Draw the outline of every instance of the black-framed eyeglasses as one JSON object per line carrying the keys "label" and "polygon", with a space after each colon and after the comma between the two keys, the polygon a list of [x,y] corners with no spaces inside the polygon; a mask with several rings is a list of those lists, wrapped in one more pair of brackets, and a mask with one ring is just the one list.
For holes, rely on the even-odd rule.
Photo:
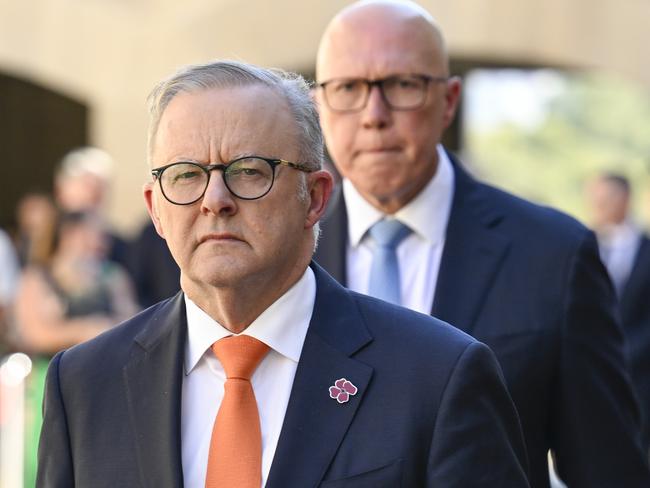
{"label": "black-framed eyeglasses", "polygon": [[422,107],[426,102],[429,83],[444,83],[448,81],[449,77],[436,77],[423,74],[401,74],[373,80],[358,78],[341,78],[333,79],[317,84],[323,91],[325,102],[331,110],[341,112],[352,112],[361,110],[366,106],[372,86],[377,86],[386,105],[393,110],[413,110]]}
{"label": "black-framed eyeglasses", "polygon": [[223,171],[224,182],[229,191],[236,197],[245,200],[254,200],[265,196],[272,188],[275,178],[275,168],[281,164],[307,173],[315,170],[302,163],[295,163],[281,159],[267,158],[259,156],[245,156],[223,164],[211,164],[205,165],[194,162],[177,162],[151,170],[152,176],[159,181],[161,190],[165,198],[171,203],[178,205],[190,205],[202,199],[209,184],[210,176],[213,170]]}

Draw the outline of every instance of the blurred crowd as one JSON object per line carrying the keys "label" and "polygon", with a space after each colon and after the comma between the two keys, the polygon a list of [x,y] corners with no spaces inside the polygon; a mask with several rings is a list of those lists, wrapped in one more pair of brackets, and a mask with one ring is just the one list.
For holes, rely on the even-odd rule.
{"label": "blurred crowd", "polygon": [[109,155],[98,148],[85,147],[73,150],[63,158],[55,174],[53,195],[42,193],[26,193],[17,205],[15,234],[11,235],[4,231],[0,235],[0,258],[3,270],[0,286],[2,326],[1,346],[4,351],[18,350],[48,356],[57,351],[88,339],[131,316],[137,311],[173,294],[179,289],[179,272],[164,242],[156,233],[152,225],[146,225],[135,239],[127,242],[112,229],[105,216],[104,209],[111,179],[112,161]]}
{"label": "blurred crowd", "polygon": [[27,353],[32,361],[32,371],[27,379],[25,417],[26,486],[33,486],[36,460],[35,454],[41,422],[40,412],[46,368],[50,358],[58,351],[88,340],[152,304],[176,293],[179,289],[179,271],[164,242],[157,234],[152,225],[145,225],[135,238],[127,242],[109,226],[104,210],[111,178],[112,160],[107,153],[95,147],[84,147],[73,150],[65,156],[58,166],[53,184],[53,194],[27,192],[16,206],[16,232],[0,231],[0,356],[18,351]]}

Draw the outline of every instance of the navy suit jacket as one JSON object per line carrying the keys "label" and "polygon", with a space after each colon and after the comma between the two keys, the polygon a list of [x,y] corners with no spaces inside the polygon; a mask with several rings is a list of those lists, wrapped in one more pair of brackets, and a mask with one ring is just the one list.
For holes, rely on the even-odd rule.
{"label": "navy suit jacket", "polygon": [[[314,264],[317,286],[315,307],[298,366],[282,430],[266,486],[270,488],[362,488],[429,487],[462,488],[527,487],[525,449],[517,415],[492,352],[486,346],[441,321],[346,290]],[[183,295],[158,303],[122,325],[91,341],[58,354],[52,361],[47,378],[37,486],[50,488],[67,487],[107,488],[124,487],[178,488],[182,486],[180,411],[186,324]],[[328,387],[343,376],[358,386],[358,393],[342,405],[329,397]]]}
{"label": "navy suit jacket", "polygon": [[[537,206],[474,180],[450,154],[455,172],[455,189],[433,305],[432,314],[472,335],[496,352],[521,420],[530,463],[531,487],[543,488],[549,487],[547,450],[554,450],[561,475],[569,487],[650,487],[650,472],[640,447],[638,410],[624,362],[622,332],[615,318],[615,298],[605,270],[600,261],[594,234],[574,220],[554,210]],[[340,191],[334,198],[322,227],[322,236],[315,260],[342,283],[346,284],[347,215]]]}
{"label": "navy suit jacket", "polygon": [[650,237],[643,235],[641,240],[631,272],[622,290],[620,301],[621,320],[627,341],[627,347],[630,363],[630,371],[640,402],[643,421],[643,430],[644,444],[646,449],[650,448]]}
{"label": "navy suit jacket", "polygon": [[130,263],[129,267],[137,293],[139,303],[145,308],[150,306],[177,293],[180,288],[180,269],[172,257],[166,242],[158,235],[153,224],[150,220],[142,229],[138,237],[130,245]]}

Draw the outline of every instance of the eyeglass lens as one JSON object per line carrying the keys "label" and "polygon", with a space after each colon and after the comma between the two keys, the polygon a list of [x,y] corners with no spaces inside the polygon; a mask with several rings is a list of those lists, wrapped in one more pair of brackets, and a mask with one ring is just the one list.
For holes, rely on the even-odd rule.
{"label": "eyeglass lens", "polygon": [[371,86],[376,83],[382,91],[385,100],[392,108],[401,109],[416,108],[425,102],[427,91],[428,79],[423,77],[411,75],[400,75],[373,82],[365,79],[349,79],[333,80],[324,85],[326,101],[333,110],[360,110],[366,105]]}
{"label": "eyeglass lens", "polygon": [[[253,199],[261,197],[269,191],[273,183],[274,173],[272,165],[264,159],[251,157],[234,161],[224,168],[224,180],[227,187],[235,196],[245,199]],[[161,176],[160,181],[162,190],[166,198],[174,203],[181,204],[193,203],[202,197],[209,183],[209,172],[199,164],[193,163],[177,163],[165,168]]]}

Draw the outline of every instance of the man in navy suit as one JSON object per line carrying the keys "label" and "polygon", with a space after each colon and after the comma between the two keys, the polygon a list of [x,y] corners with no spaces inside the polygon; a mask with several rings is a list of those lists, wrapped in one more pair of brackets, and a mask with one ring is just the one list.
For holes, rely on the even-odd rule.
{"label": "man in navy suit", "polygon": [[622,324],[624,329],[630,367],[630,373],[640,402],[643,422],[642,429],[645,450],[650,453],[650,299],[650,237],[646,234],[641,234],[638,247],[634,257],[634,264],[626,282],[621,291],[619,306]]}
{"label": "man in navy suit", "polygon": [[[539,207],[477,181],[466,172],[458,160],[440,145],[442,133],[452,121],[461,90],[461,80],[450,75],[443,37],[430,15],[412,2],[380,1],[355,3],[339,13],[327,27],[318,52],[316,97],[327,148],[343,179],[339,193],[334,195],[323,224],[323,235],[315,260],[341,282],[357,292],[384,293],[384,282],[399,282],[401,294],[394,301],[445,320],[487,344],[497,355],[521,419],[530,462],[532,487],[549,487],[548,450],[553,451],[560,474],[569,487],[650,487],[650,474],[638,439],[638,410],[624,362],[622,333],[614,317],[615,301],[592,233],[570,218],[551,209]],[[376,280],[374,262],[387,252],[373,233],[376,225],[397,220],[406,227],[402,240],[394,245],[398,271],[394,280]]]}
{"label": "man in navy suit", "polygon": [[[519,422],[493,353],[486,346],[437,319],[346,290],[311,260],[319,227],[332,187],[332,176],[321,169],[323,147],[317,113],[303,78],[233,62],[217,62],[185,68],[160,84],[151,95],[150,158],[154,180],[143,188],[146,204],[157,231],[164,238],[181,270],[181,293],[150,308],[100,337],[58,354],[51,363],[47,381],[37,483],[39,487],[197,487],[250,488],[262,486],[282,488],[329,487],[527,487],[527,462]],[[232,405],[232,381],[254,396],[255,421],[241,426],[229,418],[229,430],[258,426],[259,449],[240,454],[240,436],[222,452],[212,449],[230,435],[220,428],[221,405]],[[267,347],[254,373],[233,373],[219,350],[221,341]],[[216,484],[212,481],[241,461],[243,470],[253,469],[252,482]],[[219,452],[233,453],[233,462],[218,468]],[[248,400],[227,415],[251,412]],[[244,361],[244,345],[234,359]],[[254,435],[247,429],[246,446]]]}
{"label": "man in navy suit", "polygon": [[593,227],[596,232],[601,257],[609,273],[618,295],[621,321],[626,338],[626,343],[631,376],[641,405],[643,438],[646,451],[650,448],[650,257],[650,239],[636,224],[630,214],[631,185],[628,179],[620,174],[608,172],[598,176],[589,182],[587,193]]}

